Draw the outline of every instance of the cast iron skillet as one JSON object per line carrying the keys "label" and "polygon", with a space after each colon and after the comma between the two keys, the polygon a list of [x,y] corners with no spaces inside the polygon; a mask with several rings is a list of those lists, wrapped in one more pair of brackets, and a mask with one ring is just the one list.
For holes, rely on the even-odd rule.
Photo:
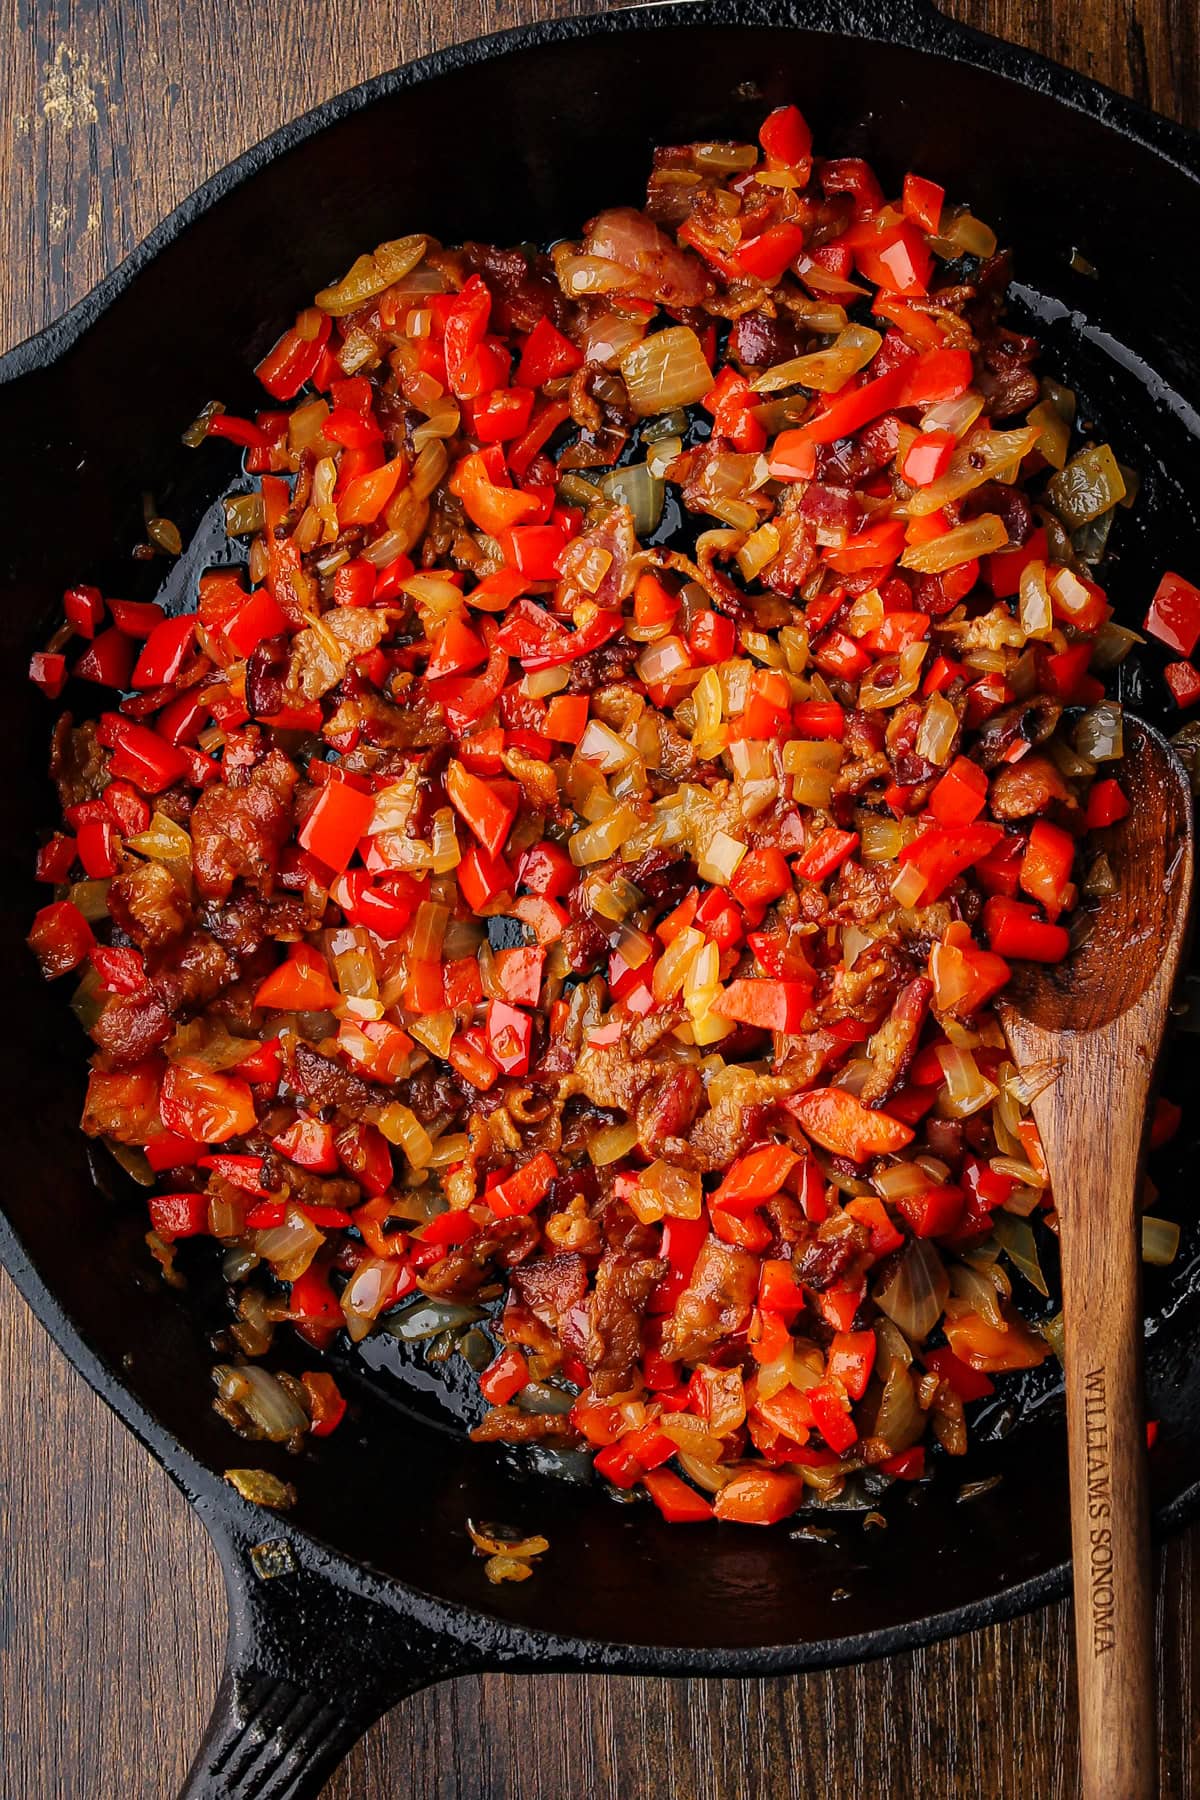
{"label": "cast iron skillet", "polygon": [[[286,128],[206,186],[78,308],[0,363],[0,491],[5,503],[0,650],[10,775],[0,788],[6,1023],[0,1046],[7,1130],[2,1259],[55,1340],[187,1492],[218,1544],[230,1586],[230,1649],[215,1715],[185,1792],[191,1796],[311,1796],[365,1726],[401,1697],[440,1677],[486,1668],[744,1674],[794,1670],[881,1655],[1010,1615],[1063,1591],[1068,1551],[1064,1432],[1052,1392],[1010,1434],[1002,1394],[964,1475],[1004,1474],[983,1499],[957,1504],[961,1469],[893,1499],[886,1533],[846,1520],[834,1544],[794,1540],[787,1529],[667,1528],[651,1510],[512,1469],[387,1373],[350,1380],[358,1417],[298,1465],[279,1450],[238,1444],[210,1411],[210,1356],[191,1301],[167,1289],[147,1262],[142,1209],[107,1176],[97,1187],[78,1131],[84,1047],[60,1000],[49,999],[22,941],[39,896],[30,877],[35,833],[55,816],[44,773],[49,712],[23,674],[65,584],[81,577],[139,593],[128,549],[140,536],[143,489],[189,534],[203,521],[229,466],[221,452],[181,450],[179,430],[214,395],[241,412],[256,402],[248,370],[297,306],[364,247],[411,228],[504,242],[572,233],[599,206],[640,198],[653,143],[753,134],[766,105],[797,99],[827,153],[868,155],[894,190],[909,165],[944,183],[1019,247],[1017,299],[1038,317],[1047,369],[1066,376],[1144,480],[1142,502],[1123,523],[1109,588],[1132,619],[1163,566],[1197,573],[1200,424],[1186,397],[1200,394],[1190,269],[1180,251],[1200,217],[1200,149],[1197,138],[1040,59],[948,23],[914,0],[713,0],[540,25],[443,53],[355,90]],[[1148,1283],[1150,1411],[1162,1422],[1155,1472],[1159,1524],[1174,1526],[1196,1507],[1200,1383],[1188,1374],[1200,1329],[1200,1253],[1193,1233],[1173,1271]],[[553,1547],[532,1581],[490,1589],[463,1533],[467,1515],[546,1532]],[[225,1466],[252,1462],[296,1480],[300,1504],[286,1519],[251,1508],[220,1477]],[[1195,1143],[1191,1128],[1155,1171],[1168,1211]],[[1200,1074],[1194,1039],[1179,1039],[1166,1089],[1183,1098]],[[1162,681],[1124,670],[1123,697],[1147,711]],[[1095,278],[1071,267],[1076,246],[1096,265]]]}

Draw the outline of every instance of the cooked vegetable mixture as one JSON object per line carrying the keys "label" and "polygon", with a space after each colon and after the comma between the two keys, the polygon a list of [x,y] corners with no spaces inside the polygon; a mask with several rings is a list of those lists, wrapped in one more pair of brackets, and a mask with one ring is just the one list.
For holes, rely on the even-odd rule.
{"label": "cooked vegetable mixture", "polygon": [[[47,975],[82,974],[73,1005],[94,1046],[83,1124],[149,1192],[150,1248],[171,1280],[180,1238],[216,1239],[235,1313],[215,1404],[243,1435],[296,1443],[334,1430],[346,1406],[330,1373],[270,1374],[259,1361],[284,1323],[316,1350],[382,1329],[480,1370],[478,1442],[592,1452],[598,1477],[648,1494],[667,1519],[770,1523],[839,1492],[853,1471],[920,1480],[929,1447],[965,1452],[965,1407],[1052,1353],[1057,1321],[1033,1328],[1012,1295],[1036,1302],[1054,1206],[1028,1104],[1054,1069],[1014,1070],[990,1005],[1018,959],[1059,962],[1114,874],[1090,832],[1123,817],[1121,713],[1100,679],[1131,647],[1093,573],[1133,478],[1108,447],[1073,435],[1074,395],[1033,372],[1037,344],[1002,323],[1008,263],[989,228],[916,174],[890,202],[865,162],[814,159],[804,118],[790,105],[767,116],[757,145],[710,141],[656,152],[645,207],[608,210],[547,254],[408,236],[363,255],[300,315],[256,370],[272,405],[250,420],[210,405],[186,437],[241,446],[249,480],[225,512],[246,564],[208,570],[189,613],[72,588],[63,626],[31,671],[52,697],[70,674],[113,691],[97,720],[59,719],[52,756],[64,817],[37,860],[54,893],[30,936]],[[1186,658],[1200,636],[1200,592],[1168,574],[1148,623]],[[175,551],[179,532],[153,519],[152,544]]]}

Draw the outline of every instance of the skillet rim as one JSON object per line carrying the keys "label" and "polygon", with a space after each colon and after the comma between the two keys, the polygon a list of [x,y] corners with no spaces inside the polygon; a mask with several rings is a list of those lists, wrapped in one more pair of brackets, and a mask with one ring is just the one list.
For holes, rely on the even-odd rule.
{"label": "skillet rim", "polygon": [[[152,261],[203,214],[286,152],[371,105],[421,83],[528,49],[641,30],[685,30],[694,25],[793,29],[885,44],[968,65],[1036,90],[1172,167],[1200,191],[1200,134],[1042,55],[946,18],[923,0],[653,0],[615,10],[564,19],[543,19],[443,48],[357,85],[289,121],[210,177],[175,208],[113,271],[56,320],[0,356],[0,386],[43,372],[67,356]],[[299,1564],[324,1583],[385,1606],[459,1649],[453,1666],[410,1683],[469,1668],[576,1669],[631,1673],[723,1674],[784,1673],[874,1659],[1008,1619],[1067,1592],[1069,1561],[976,1601],[866,1633],[812,1642],[729,1648],[631,1644],[564,1636],[518,1625],[492,1613],[445,1602],[398,1578],[381,1574],[277,1515],[270,1516],[273,1536],[286,1539]],[[216,1543],[229,1583],[233,1623],[246,1551],[264,1532],[264,1516],[196,1458],[141,1404],[117,1370],[93,1349],[32,1263],[6,1214],[0,1209],[0,1258],[26,1302],[77,1370],[162,1465],[199,1514]],[[1174,1530],[1200,1512],[1200,1477],[1155,1512],[1155,1531]]]}

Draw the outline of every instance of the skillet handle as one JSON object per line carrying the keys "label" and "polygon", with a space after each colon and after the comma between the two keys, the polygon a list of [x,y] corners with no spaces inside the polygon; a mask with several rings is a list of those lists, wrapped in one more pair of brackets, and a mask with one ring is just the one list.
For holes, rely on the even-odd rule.
{"label": "skillet handle", "polygon": [[178,1800],[316,1800],[331,1774],[361,1735],[398,1701],[437,1680],[481,1667],[479,1656],[442,1628],[440,1620],[419,1617],[421,1603],[414,1595],[410,1611],[401,1611],[390,1594],[342,1566],[340,1570],[273,1515],[240,1506],[232,1517],[224,1501],[218,1510],[194,1501],[216,1545],[226,1576],[229,1624],[225,1666],[208,1726]]}

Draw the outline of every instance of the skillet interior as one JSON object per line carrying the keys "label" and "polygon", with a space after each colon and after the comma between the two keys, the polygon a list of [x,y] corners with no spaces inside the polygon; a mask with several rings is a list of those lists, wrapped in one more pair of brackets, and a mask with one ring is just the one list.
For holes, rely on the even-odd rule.
{"label": "skillet interior", "polygon": [[[185,1451],[212,1470],[252,1459],[298,1480],[297,1524],[343,1556],[440,1598],[540,1632],[602,1641],[613,1665],[664,1643],[694,1654],[788,1645],[781,1662],[897,1643],[978,1619],[1018,1588],[1027,1602],[1053,1585],[1068,1551],[1062,1418],[1052,1403],[933,1486],[895,1497],[885,1534],[848,1520],[834,1543],[794,1543],[786,1533],[701,1529],[681,1539],[648,1510],[514,1473],[443,1424],[404,1409],[395,1383],[362,1384],[360,1422],[300,1463],[256,1445],[249,1457],[210,1412],[209,1356],[193,1312],[160,1283],[142,1248],[143,1214],[126,1192],[97,1193],[77,1125],[83,1082],[82,1042],[60,996],[48,998],[21,940],[40,895],[29,877],[34,833],[54,816],[44,771],[48,710],[22,672],[64,584],[82,577],[142,598],[151,583],[127,555],[140,534],[142,490],[189,535],[231,472],[224,453],[181,450],[179,430],[215,394],[238,412],[257,403],[248,369],[298,304],[364,247],[413,227],[501,242],[566,235],[602,205],[639,199],[654,142],[752,134],[765,106],[794,97],[829,153],[868,155],[892,189],[912,165],[965,198],[1018,250],[1018,281],[1041,322],[1045,371],[1068,379],[1125,459],[1144,471],[1143,499],[1123,524],[1109,588],[1134,624],[1162,567],[1196,573],[1200,422],[1178,395],[1200,395],[1200,358],[1190,332],[1191,292],[1177,244],[1198,213],[1196,180],[1033,85],[893,44],[706,21],[693,9],[658,32],[606,30],[584,41],[568,30],[494,65],[465,58],[432,81],[396,89],[285,152],[195,220],[55,365],[0,390],[0,484],[10,525],[0,553],[6,592],[0,627],[9,726],[9,777],[0,787],[0,838],[5,900],[0,920],[12,1005],[0,1056],[10,1103],[5,1210],[30,1260],[82,1337]],[[1149,1283],[1151,1412],[1163,1422],[1156,1468],[1158,1505],[1177,1510],[1194,1472],[1200,1433],[1200,1384],[1187,1378],[1200,1317],[1200,1236],[1189,1226],[1177,1268]],[[543,1578],[486,1592],[462,1534],[467,1514],[545,1530],[553,1546]],[[1188,1127],[1157,1174],[1165,1211],[1187,1220],[1183,1174],[1197,1135]],[[1171,1054],[1166,1090],[1184,1100],[1200,1074],[1192,1038]],[[998,1471],[1003,1485],[970,1505],[955,1504],[960,1480]],[[1135,668],[1125,674],[1126,698],[1152,713]],[[1094,280],[1070,268],[1076,244],[1100,271]]]}

